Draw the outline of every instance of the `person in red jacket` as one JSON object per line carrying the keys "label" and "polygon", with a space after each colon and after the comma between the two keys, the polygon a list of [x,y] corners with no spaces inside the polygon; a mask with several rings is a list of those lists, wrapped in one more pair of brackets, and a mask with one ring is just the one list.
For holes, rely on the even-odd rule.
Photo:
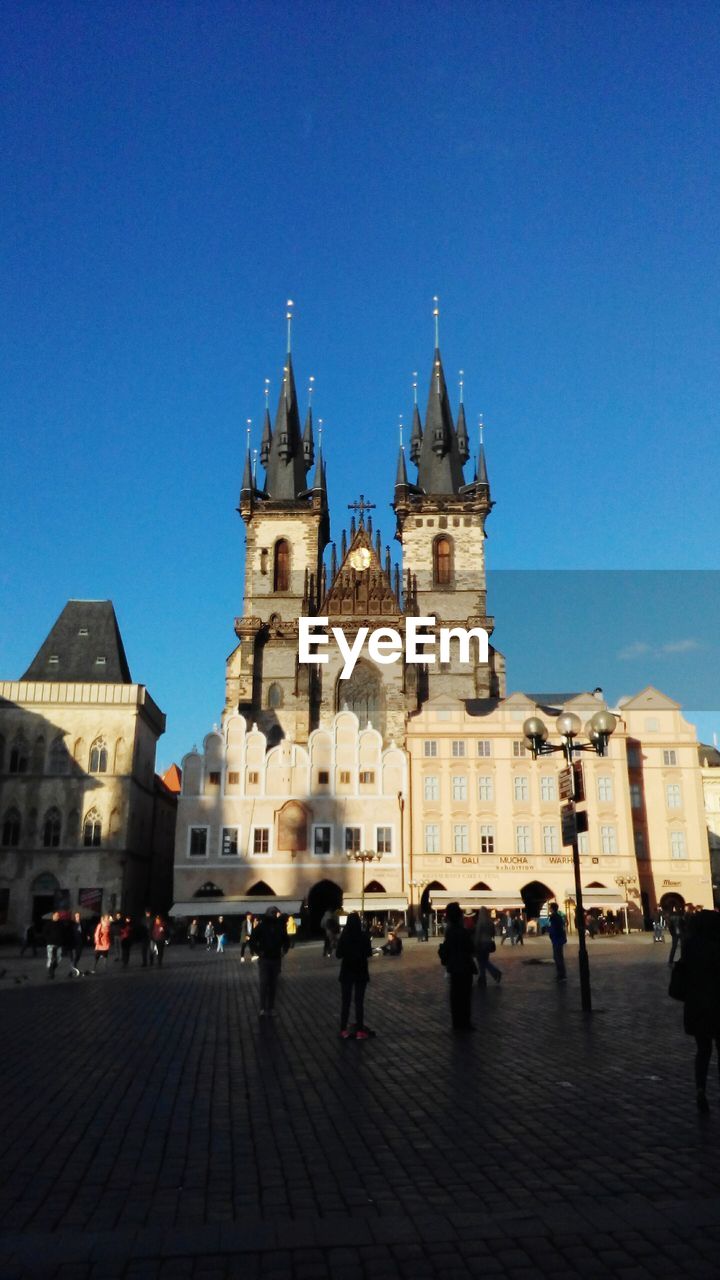
{"label": "person in red jacket", "polygon": [[94,937],[95,956],[93,973],[97,971],[99,961],[104,958],[107,964],[111,943],[111,915],[107,914],[102,916],[95,930]]}
{"label": "person in red jacket", "polygon": [[156,916],[152,927],[151,934],[150,962],[151,966],[157,956],[158,968],[162,966],[166,943],[167,929],[160,916]]}

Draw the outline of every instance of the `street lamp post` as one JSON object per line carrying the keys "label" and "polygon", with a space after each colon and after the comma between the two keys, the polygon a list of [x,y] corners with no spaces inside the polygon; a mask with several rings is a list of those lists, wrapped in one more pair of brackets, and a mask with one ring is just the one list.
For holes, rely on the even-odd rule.
{"label": "street lamp post", "polygon": [[628,905],[627,898],[632,887],[637,885],[637,877],[628,875],[616,875],[615,880],[616,884],[623,889],[625,896],[625,900],[623,907],[625,918],[625,930],[629,938],[629,928]]}
{"label": "street lamp post", "polygon": [[357,851],[348,850],[346,853],[348,860],[358,862],[362,865],[361,917],[364,921],[365,878],[365,870],[366,864],[382,860],[382,851],[369,850]]}
{"label": "street lamp post", "polygon": [[548,730],[543,720],[534,715],[524,722],[523,730],[534,760],[539,756],[562,751],[568,767],[568,784],[570,840],[572,851],[579,950],[579,969],[582,1011],[588,1013],[592,1011],[590,976],[586,939],[577,825],[576,803],[581,798],[578,794],[577,778],[574,767],[574,756],[582,752],[589,752],[602,756],[606,756],[609,738],[617,726],[616,718],[610,711],[600,710],[585,724],[586,743],[575,741],[582,728],[581,720],[573,712],[564,712],[557,718],[556,729],[561,738],[559,746],[547,742]]}

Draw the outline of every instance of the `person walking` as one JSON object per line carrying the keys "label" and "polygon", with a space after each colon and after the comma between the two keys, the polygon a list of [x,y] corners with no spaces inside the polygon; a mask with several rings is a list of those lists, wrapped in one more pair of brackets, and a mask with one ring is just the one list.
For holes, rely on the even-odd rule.
{"label": "person walking", "polygon": [[134,933],[133,923],[130,917],[126,916],[122,923],[120,931],[120,944],[122,967],[127,968],[129,964],[130,955]]}
{"label": "person walking", "polygon": [[32,920],[25,926],[23,933],[23,943],[20,952],[20,958],[24,957],[26,950],[31,949],[34,959],[37,953],[37,942],[35,926]]}
{"label": "person walking", "polygon": [[107,964],[111,946],[111,928],[112,918],[110,914],[102,915],[94,933],[94,965],[93,972],[97,971],[99,960],[104,959]]}
{"label": "person walking", "polygon": [[47,923],[44,929],[44,935],[46,947],[46,955],[47,979],[54,979],[57,967],[62,958],[62,947],[65,935],[65,929],[59,911],[53,911],[51,918]]}
{"label": "person walking", "polygon": [[[368,965],[368,959],[372,952],[372,945],[368,932],[362,928],[362,923],[358,912],[350,912],[337,944],[336,955],[341,961],[339,979],[341,986],[341,1022],[340,1035],[344,1040],[353,1036],[359,1040],[368,1039],[368,1032],[364,1023],[364,1003],[366,987],[370,977]],[[348,1030],[349,1009],[354,995],[355,1027],[354,1033]]]}
{"label": "person walking", "polygon": [[254,926],[254,919],[251,913],[247,913],[243,920],[241,928],[241,952],[240,957],[241,963],[245,963],[245,951],[250,950],[252,960],[251,939]]}
{"label": "person walking", "polygon": [[260,1003],[259,1016],[273,1017],[277,985],[281,970],[283,956],[288,952],[288,942],[286,930],[278,915],[277,908],[271,906],[266,909],[265,916],[255,925],[251,938],[251,946],[253,953],[259,959],[259,987]]}
{"label": "person walking", "polygon": [[665,919],[662,908],[658,905],[652,919],[653,929],[653,943],[664,943]]}
{"label": "person walking", "polygon": [[508,941],[513,945],[512,916],[508,910],[502,918],[502,926],[501,947]]}
{"label": "person walking", "polygon": [[141,945],[142,967],[147,967],[150,961],[151,941],[153,922],[152,914],[149,909],[146,909],[142,918],[138,925],[137,933]]}
{"label": "person walking", "polygon": [[478,986],[487,987],[487,973],[491,975],[495,982],[499,984],[502,978],[502,972],[490,959],[491,954],[496,951],[495,934],[495,924],[487,908],[483,906],[479,908],[474,934],[474,947],[479,969]]}
{"label": "person walking", "polygon": [[525,922],[521,912],[516,912],[513,917],[511,926],[512,936],[512,945],[524,946]]}
{"label": "person walking", "polygon": [[552,945],[553,957],[556,968],[556,977],[558,982],[565,982],[566,974],[564,958],[564,950],[567,940],[565,923],[557,902],[550,902],[549,915],[548,934]]}
{"label": "person walking", "polygon": [[457,902],[448,903],[445,916],[446,920],[445,937],[438,949],[439,958],[449,974],[450,986],[450,1005],[453,1030],[472,1030],[471,1015],[471,1002],[473,978],[476,969],[472,935],[464,926],[463,911]]}
{"label": "person walking", "polygon": [[150,964],[152,965],[154,958],[157,958],[158,964],[158,968],[162,967],[167,937],[167,929],[160,915],[156,916],[152,926],[151,937]]}
{"label": "person walking", "polygon": [[294,949],[297,930],[297,926],[295,918],[291,913],[286,918],[286,930],[288,939],[289,949]]}
{"label": "person walking", "polygon": [[683,913],[674,905],[668,917],[668,927],[671,939],[671,948],[668,960],[668,965],[674,964],[677,948],[681,945],[684,921]]}
{"label": "person walking", "polygon": [[111,948],[113,955],[113,960],[115,963],[120,962],[122,957],[121,940],[121,936],[124,918],[121,912],[117,912],[111,919],[110,929],[111,943]]}
{"label": "person walking", "polygon": [[708,1113],[709,1107],[706,1092],[707,1078],[714,1044],[716,1048],[720,1073],[720,914],[714,911],[702,910],[694,914],[683,942],[682,958],[675,966],[680,969],[684,991],[684,1031],[695,1038],[696,1050],[694,1068],[697,1108],[702,1113]]}
{"label": "person walking", "polygon": [[216,937],[215,928],[212,920],[208,920],[205,929],[204,934],[206,945],[206,951],[210,951],[214,948]]}
{"label": "person walking", "polygon": [[195,948],[198,940],[199,928],[198,920],[193,918],[188,928],[187,939],[191,950]]}
{"label": "person walking", "polygon": [[336,912],[329,908],[324,914],[321,921],[321,927],[324,932],[323,958],[332,958],[335,953],[340,927]]}
{"label": "person walking", "polygon": [[226,935],[223,917],[220,917],[218,922],[217,943],[217,954],[224,954],[224,952],[226,941]]}
{"label": "person walking", "polygon": [[70,930],[71,968],[67,977],[80,977],[80,972],[79,965],[82,952],[84,948],[85,940],[85,934],[80,913],[81,912],[77,911],[73,914]]}

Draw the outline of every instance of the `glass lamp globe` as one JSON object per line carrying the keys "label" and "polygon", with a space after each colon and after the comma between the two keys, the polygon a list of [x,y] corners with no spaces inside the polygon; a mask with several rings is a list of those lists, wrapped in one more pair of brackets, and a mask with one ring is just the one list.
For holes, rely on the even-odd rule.
{"label": "glass lamp globe", "polygon": [[523,733],[528,740],[539,739],[544,742],[548,736],[548,731],[546,726],[542,720],[536,716],[532,716],[525,720],[523,724]]}
{"label": "glass lamp globe", "polygon": [[601,710],[594,714],[590,722],[596,733],[609,735],[613,733],[617,725],[617,719],[612,713],[606,710]]}
{"label": "glass lamp globe", "polygon": [[557,718],[556,725],[558,733],[563,737],[567,737],[574,738],[580,731],[582,726],[580,718],[575,714],[571,712],[564,712]]}

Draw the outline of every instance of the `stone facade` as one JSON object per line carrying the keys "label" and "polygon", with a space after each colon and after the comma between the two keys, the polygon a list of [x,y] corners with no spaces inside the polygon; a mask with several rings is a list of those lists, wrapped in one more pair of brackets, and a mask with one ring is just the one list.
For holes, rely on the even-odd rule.
{"label": "stone facade", "polygon": [[171,887],[176,799],[155,777],[156,741],[165,729],[165,718],[143,686],[124,680],[108,681],[21,680],[0,682],[0,937],[13,935],[54,907],[139,911],[147,905],[166,908]]}

